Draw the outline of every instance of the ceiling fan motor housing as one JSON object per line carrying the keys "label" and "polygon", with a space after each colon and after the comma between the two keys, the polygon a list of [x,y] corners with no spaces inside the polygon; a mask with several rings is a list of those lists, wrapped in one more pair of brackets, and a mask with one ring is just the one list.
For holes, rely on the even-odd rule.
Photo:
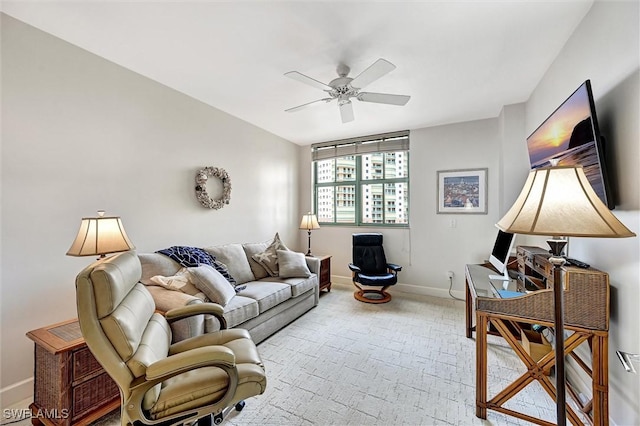
{"label": "ceiling fan motor housing", "polygon": [[353,79],[349,77],[339,77],[329,82],[331,83],[327,84],[333,88],[329,93],[335,96],[346,95],[352,97],[357,95],[357,90],[352,87],[350,83]]}
{"label": "ceiling fan motor housing", "polygon": [[337,66],[336,71],[340,78],[341,77],[346,77],[349,73],[351,68],[346,65],[341,63]]}

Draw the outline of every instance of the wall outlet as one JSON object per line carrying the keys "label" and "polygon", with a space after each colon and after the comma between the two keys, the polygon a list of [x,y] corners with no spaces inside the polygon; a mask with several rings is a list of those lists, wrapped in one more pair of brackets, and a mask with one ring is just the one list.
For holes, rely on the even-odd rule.
{"label": "wall outlet", "polygon": [[454,272],[452,271],[447,271],[447,277],[448,279],[452,279],[454,276]]}

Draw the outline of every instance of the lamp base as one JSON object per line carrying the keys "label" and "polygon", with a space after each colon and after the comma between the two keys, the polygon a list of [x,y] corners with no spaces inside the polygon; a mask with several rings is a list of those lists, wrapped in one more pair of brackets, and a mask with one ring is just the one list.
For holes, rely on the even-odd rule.
{"label": "lamp base", "polygon": [[308,250],[305,256],[312,257],[311,248],[310,250],[311,242],[311,231],[309,228],[308,233]]}
{"label": "lamp base", "polygon": [[561,268],[566,263],[566,259],[561,255],[567,243],[567,239],[560,237],[555,237],[546,241],[551,249],[552,256],[549,258],[549,262],[554,265],[554,283],[553,287],[554,297],[554,325],[555,347],[556,377],[556,394],[557,416],[557,425],[566,425],[566,415],[565,362],[564,339],[564,322],[563,295],[564,285]]}

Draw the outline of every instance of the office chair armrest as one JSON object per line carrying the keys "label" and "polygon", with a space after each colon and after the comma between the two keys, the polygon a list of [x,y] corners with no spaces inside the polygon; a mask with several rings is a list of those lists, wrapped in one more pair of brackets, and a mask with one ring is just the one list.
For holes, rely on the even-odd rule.
{"label": "office chair armrest", "polygon": [[356,272],[361,272],[361,268],[351,263],[348,266],[351,271]]}
{"label": "office chair armrest", "polygon": [[146,379],[155,381],[159,380],[163,381],[176,375],[198,368],[210,366],[227,367],[235,367],[235,356],[232,350],[224,346],[217,345],[198,348],[183,352],[164,358],[150,365],[146,371]]}
{"label": "office chair armrest", "polygon": [[197,303],[169,310],[165,313],[165,317],[169,323],[191,316],[205,314],[210,314],[217,318],[220,323],[220,329],[223,330],[227,328],[227,324],[225,318],[223,317],[224,309],[220,304],[210,303]]}
{"label": "office chair armrest", "polygon": [[396,272],[398,272],[402,270],[402,266],[396,265],[398,264],[388,263],[387,266],[390,270],[392,270]]}

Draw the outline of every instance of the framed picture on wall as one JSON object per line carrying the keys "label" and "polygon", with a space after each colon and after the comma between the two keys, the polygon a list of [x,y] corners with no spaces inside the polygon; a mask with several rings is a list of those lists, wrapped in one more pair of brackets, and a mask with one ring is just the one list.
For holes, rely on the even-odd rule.
{"label": "framed picture on wall", "polygon": [[487,214],[487,180],[488,168],[481,168],[479,169],[466,169],[437,171],[437,214]]}

